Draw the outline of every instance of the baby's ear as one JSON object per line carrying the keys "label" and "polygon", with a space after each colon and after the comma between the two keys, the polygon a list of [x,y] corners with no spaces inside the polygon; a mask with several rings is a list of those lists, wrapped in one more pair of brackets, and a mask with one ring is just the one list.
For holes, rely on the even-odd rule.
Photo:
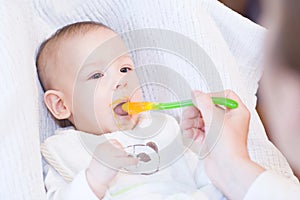
{"label": "baby's ear", "polygon": [[54,90],[49,90],[45,92],[44,99],[46,105],[49,110],[56,119],[60,120],[64,119],[68,119],[71,115],[71,112],[65,102],[64,95],[62,92]]}

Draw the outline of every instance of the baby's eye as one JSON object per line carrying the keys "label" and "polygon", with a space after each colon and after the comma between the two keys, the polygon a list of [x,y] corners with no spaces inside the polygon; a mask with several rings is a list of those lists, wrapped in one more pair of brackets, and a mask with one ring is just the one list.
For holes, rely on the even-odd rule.
{"label": "baby's eye", "polygon": [[92,75],[89,79],[98,79],[104,76],[104,74],[102,73],[96,73]]}
{"label": "baby's eye", "polygon": [[128,73],[126,72],[133,70],[129,67],[122,67],[120,70],[121,73]]}

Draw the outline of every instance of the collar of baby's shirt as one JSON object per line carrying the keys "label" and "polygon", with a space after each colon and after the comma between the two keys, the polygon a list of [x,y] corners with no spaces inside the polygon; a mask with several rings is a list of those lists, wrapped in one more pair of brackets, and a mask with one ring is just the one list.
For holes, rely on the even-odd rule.
{"label": "collar of baby's shirt", "polygon": [[[79,132],[88,134],[92,134],[90,133],[78,130],[77,131],[75,127],[71,125],[72,126],[60,127],[55,130],[55,135],[63,134],[67,132]],[[151,115],[148,113],[142,113],[141,115],[140,113],[138,124],[137,122],[137,126],[141,126],[142,127],[147,126],[150,122],[151,124]],[[105,134],[112,134],[116,132],[119,132],[120,131],[115,131],[115,132],[107,133]]]}
{"label": "collar of baby's shirt", "polygon": [[[161,113],[150,113],[146,112],[141,114],[140,113],[139,121],[133,130],[120,130],[100,135],[97,135],[79,130],[76,130],[75,126],[70,126],[62,128],[58,128],[55,132],[56,137],[63,135],[69,137],[78,137],[82,141],[87,143],[98,144],[110,140],[116,140],[120,142],[124,147],[137,144],[145,144],[150,141],[155,142],[157,146],[162,148],[167,145],[173,140],[174,140],[177,134],[174,134],[174,132],[178,132],[178,125],[175,119],[168,115]],[[151,135],[151,131],[159,131],[155,134]],[[158,130],[152,130],[156,128]],[[159,128],[156,127],[159,126]]]}
{"label": "collar of baby's shirt", "polygon": [[98,135],[91,133],[78,130],[73,126],[67,126],[69,127],[57,128],[54,135],[56,139],[61,138],[62,135],[64,139],[65,138],[75,138],[75,137],[80,139],[81,143],[92,145],[100,144],[109,140],[118,140],[123,146],[127,146],[135,144],[142,142],[135,138],[132,138],[130,135],[126,134],[126,131],[116,131],[99,135]]}
{"label": "collar of baby's shirt", "polygon": [[54,134],[57,135],[63,134],[69,132],[76,132],[77,131],[74,126],[69,126],[65,127],[60,127],[56,129]]}

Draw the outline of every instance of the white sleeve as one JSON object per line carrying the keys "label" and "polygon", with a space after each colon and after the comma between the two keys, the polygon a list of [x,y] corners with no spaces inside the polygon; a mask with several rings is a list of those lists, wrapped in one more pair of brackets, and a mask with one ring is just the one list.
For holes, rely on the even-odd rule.
{"label": "white sleeve", "polygon": [[49,168],[47,174],[45,178],[45,185],[47,192],[47,199],[50,200],[80,200],[85,199],[94,200],[98,200],[97,196],[96,196],[90,188],[87,181],[85,173],[85,170],[83,170],[75,176],[75,177],[72,182],[68,183],[57,173],[55,169],[49,166]]}
{"label": "white sleeve", "polygon": [[293,183],[270,171],[266,171],[259,175],[258,177],[252,184],[247,193],[244,199],[244,200],[263,199],[281,200],[290,199],[288,200],[300,199],[300,185],[298,184]]}

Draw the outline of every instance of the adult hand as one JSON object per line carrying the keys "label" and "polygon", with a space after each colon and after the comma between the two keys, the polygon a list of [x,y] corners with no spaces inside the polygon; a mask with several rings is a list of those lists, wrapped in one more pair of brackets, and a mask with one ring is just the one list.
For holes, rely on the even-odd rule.
{"label": "adult hand", "polygon": [[[191,132],[187,132],[188,128],[182,126],[184,133],[184,138],[193,138],[194,142],[192,146],[192,150],[197,153],[201,152],[202,156],[204,151],[208,153],[205,158],[205,167],[207,175],[209,176],[211,180],[225,195],[231,199],[242,199],[251,184],[259,174],[263,172],[264,169],[250,160],[247,148],[247,138],[249,127],[250,113],[238,96],[233,91],[228,90],[218,93],[206,94],[199,91],[194,91],[193,103],[199,109],[198,120],[194,115],[193,122],[198,126],[196,130],[194,126]],[[222,108],[213,104],[211,98],[212,96],[217,97],[224,97],[232,99],[238,102],[239,106],[235,109]],[[206,141],[211,134],[220,136],[211,138],[215,138],[215,141],[210,140]],[[183,114],[184,122],[189,116],[190,111]]]}

